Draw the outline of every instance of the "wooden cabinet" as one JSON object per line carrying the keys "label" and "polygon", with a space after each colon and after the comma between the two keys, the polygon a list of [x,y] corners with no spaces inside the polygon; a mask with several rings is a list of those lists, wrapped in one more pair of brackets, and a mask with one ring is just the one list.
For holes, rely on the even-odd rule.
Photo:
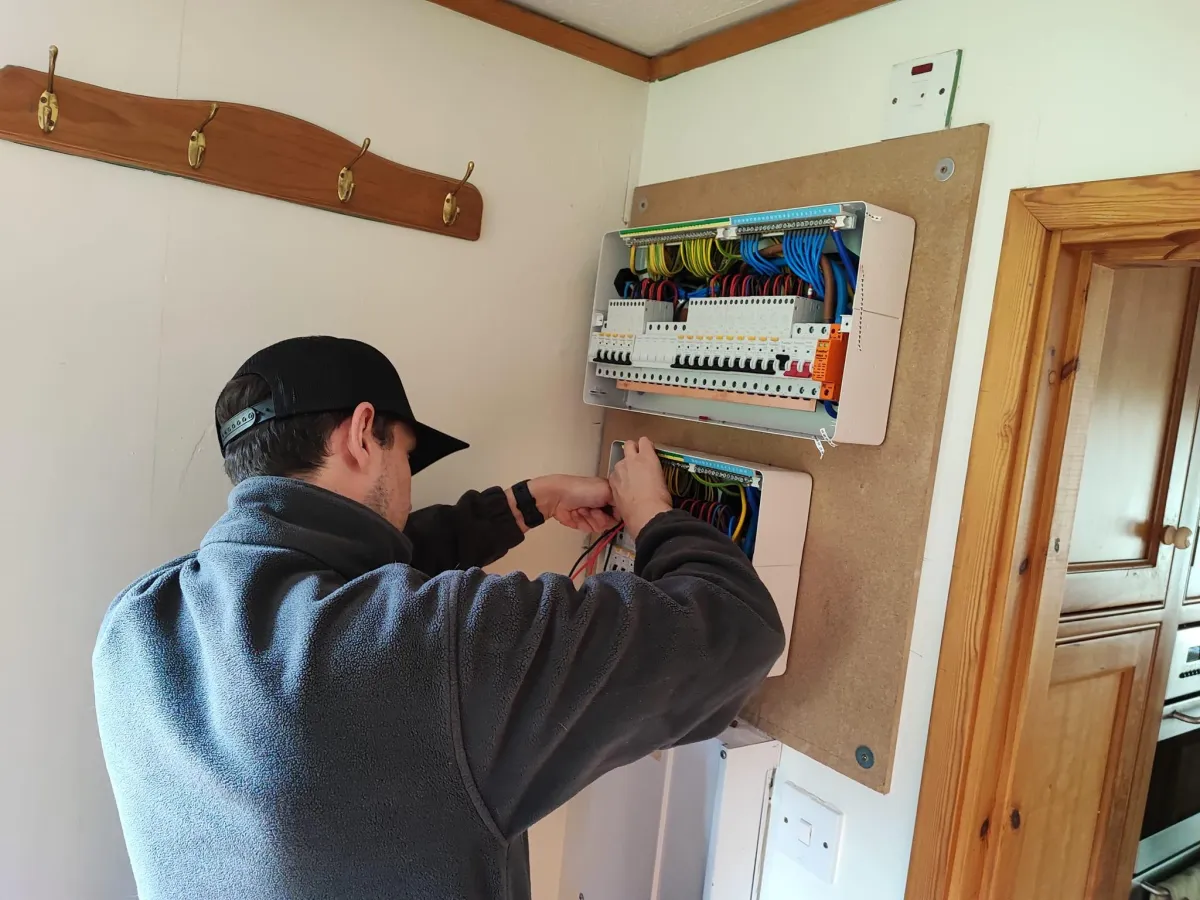
{"label": "wooden cabinet", "polygon": [[[1135,606],[1164,605],[1175,545],[1164,540],[1165,529],[1178,527],[1200,396],[1200,364],[1191,365],[1197,296],[1191,269],[1141,268],[1114,272],[1108,318],[1091,407],[1062,610],[1066,614]],[[1200,575],[1196,575],[1196,590],[1200,595]]]}
{"label": "wooden cabinet", "polygon": [[1125,858],[1129,853],[1127,837],[1140,821],[1141,799],[1132,795],[1137,779],[1137,764],[1159,629],[1152,627],[1126,633],[1090,638],[1056,646],[1048,692],[1033,716],[1018,756],[1009,820],[1002,822],[1001,879],[1012,879],[1005,889],[992,895],[1016,898],[1111,899],[1129,884]]}

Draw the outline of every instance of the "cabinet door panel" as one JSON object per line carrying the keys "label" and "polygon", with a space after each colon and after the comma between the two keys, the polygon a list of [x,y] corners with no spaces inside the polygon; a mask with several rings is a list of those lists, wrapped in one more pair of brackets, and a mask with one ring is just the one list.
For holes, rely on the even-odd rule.
{"label": "cabinet door panel", "polygon": [[1157,627],[1061,644],[1055,649],[1050,686],[1024,742],[1016,766],[1012,803],[1018,817],[1003,823],[1008,844],[1003,855],[1014,862],[1012,897],[1052,897],[1056,900],[1091,900],[1114,897],[1122,874],[1129,875],[1122,845],[1130,813],[1130,792],[1135,779],[1138,748],[1148,703],[1148,691],[1158,631]]}
{"label": "cabinet door panel", "polygon": [[1066,614],[1126,606],[1164,603],[1174,547],[1163,543],[1164,527],[1178,524],[1197,407],[1200,366],[1189,367],[1195,324],[1196,291],[1191,289],[1192,270],[1167,268],[1118,270],[1114,275],[1108,322],[1090,417],[1076,513],[1070,547],[1070,560],[1062,613]]}

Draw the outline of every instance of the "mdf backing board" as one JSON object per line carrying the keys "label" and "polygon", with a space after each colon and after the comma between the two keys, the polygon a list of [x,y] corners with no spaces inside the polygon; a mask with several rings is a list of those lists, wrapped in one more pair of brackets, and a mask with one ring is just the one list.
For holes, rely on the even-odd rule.
{"label": "mdf backing board", "polygon": [[[634,226],[849,200],[865,200],[915,218],[916,237],[888,429],[882,446],[836,446],[821,457],[811,441],[625,412],[611,412],[605,417],[604,442],[646,435],[657,442],[807,472],[813,476],[812,503],[787,672],[767,683],[745,712],[756,725],[796,749],[875,790],[886,792],[889,787],[936,465],[964,279],[988,135],[984,124],[638,188],[634,198]],[[935,174],[942,159],[954,160],[953,177],[940,182]],[[869,747],[875,764],[867,770],[855,760],[858,747]]]}

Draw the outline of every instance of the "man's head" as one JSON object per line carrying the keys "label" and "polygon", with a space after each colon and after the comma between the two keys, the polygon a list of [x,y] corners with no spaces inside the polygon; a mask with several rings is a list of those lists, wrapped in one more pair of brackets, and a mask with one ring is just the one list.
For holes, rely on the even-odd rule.
{"label": "man's head", "polygon": [[216,422],[227,473],[234,484],[254,476],[280,476],[302,479],[366,505],[402,529],[411,510],[411,478],[416,472],[466,445],[415,420],[398,375],[388,359],[367,344],[335,338],[297,338],[274,345],[252,356],[224,388],[216,404]]}

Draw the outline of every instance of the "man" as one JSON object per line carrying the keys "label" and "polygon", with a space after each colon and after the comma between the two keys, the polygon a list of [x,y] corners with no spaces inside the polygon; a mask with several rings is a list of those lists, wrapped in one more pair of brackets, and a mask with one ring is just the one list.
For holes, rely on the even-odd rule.
{"label": "man", "polygon": [[[115,599],[102,626],[92,664],[101,737],[141,900],[526,900],[530,894],[526,830],[600,775],[660,748],[718,735],[766,674],[785,643],[774,603],[743,554],[719,532],[672,507],[650,442],[629,445],[611,480],[553,476],[464,496],[457,505],[410,512],[410,475],[466,446],[415,419],[396,371],[380,352],[359,342],[317,336],[284,341],[254,355],[223,390],[215,408],[218,436],[233,488],[227,510],[195,552],[148,574]],[[547,517],[590,532],[610,526],[610,504],[637,542],[636,575],[610,573],[591,578],[579,590],[564,576],[490,576],[476,568],[497,560]]]}

